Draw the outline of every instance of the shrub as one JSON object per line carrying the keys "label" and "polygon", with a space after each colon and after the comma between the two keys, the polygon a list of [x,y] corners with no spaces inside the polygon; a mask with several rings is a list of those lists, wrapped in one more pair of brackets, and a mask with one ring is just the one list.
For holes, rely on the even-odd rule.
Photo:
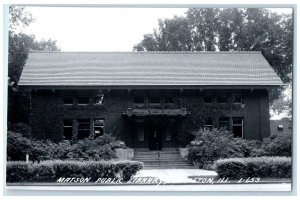
{"label": "shrub", "polygon": [[69,141],[63,141],[59,143],[55,143],[49,140],[37,140],[23,137],[21,133],[8,132],[7,143],[7,150],[8,160],[25,160],[26,153],[29,153],[30,160],[34,161],[51,160],[77,160],[81,161],[86,160],[93,160],[97,161],[102,160],[108,160],[116,158],[115,148],[126,148],[124,142],[115,140],[116,139],[108,135],[104,135],[99,137],[94,140],[87,139],[81,140],[76,143],[72,143]]}
{"label": "shrub", "polygon": [[250,177],[271,178],[291,178],[291,157],[250,157],[248,158],[238,158],[222,159],[215,162],[217,174],[221,177],[225,177],[235,179],[246,178]]}
{"label": "shrub", "polygon": [[257,153],[257,156],[282,156],[291,157],[292,155],[292,134],[288,133],[284,133],[286,134],[276,134],[272,135],[269,137],[264,139],[261,146],[261,150]]}
{"label": "shrub", "polygon": [[120,178],[126,181],[130,179],[138,171],[143,168],[142,162],[132,161],[87,161],[83,162],[77,161],[65,161],[58,160],[54,161],[43,161],[39,163],[31,163],[27,164],[24,162],[17,161],[7,162],[7,182],[56,182],[60,177],[69,178],[87,178],[91,177],[91,181],[95,181],[99,178]]}
{"label": "shrub", "polygon": [[234,138],[232,133],[228,131],[220,129],[200,129],[199,131],[192,133],[195,135],[195,139],[190,143],[192,144],[187,146],[189,151],[188,156],[189,160],[198,162],[200,164],[200,168],[211,165],[215,161],[222,158],[245,157],[251,156],[253,148],[257,148],[261,145],[259,141],[252,141],[238,138]]}
{"label": "shrub", "polygon": [[25,123],[21,122],[17,123],[15,123],[10,125],[9,130],[16,133],[20,133],[25,137],[30,137],[30,134],[31,130],[29,125]]}

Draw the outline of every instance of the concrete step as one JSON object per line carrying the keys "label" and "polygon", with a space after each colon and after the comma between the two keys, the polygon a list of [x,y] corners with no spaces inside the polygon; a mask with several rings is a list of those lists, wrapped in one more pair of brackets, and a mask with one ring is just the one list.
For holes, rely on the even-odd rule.
{"label": "concrete step", "polygon": [[158,159],[162,160],[166,159],[167,160],[175,160],[182,159],[182,157],[180,156],[169,157],[161,156],[158,158],[157,156],[155,157],[150,157],[134,156],[134,159],[149,160],[158,160]]}
{"label": "concrete step", "polygon": [[138,156],[159,156],[157,155],[164,156],[168,156],[181,155],[177,152],[173,153],[158,153],[160,154],[156,153],[136,153],[133,155]]}
{"label": "concrete step", "polygon": [[194,169],[194,166],[144,166],[143,170],[144,169]]}
{"label": "concrete step", "polygon": [[195,167],[190,163],[182,158],[179,152],[172,148],[162,151],[150,151],[146,149],[145,149],[141,151],[137,150],[135,151],[134,160],[136,160],[144,163],[144,169],[190,169]]}
{"label": "concrete step", "polygon": [[178,163],[188,163],[188,162],[181,160],[151,160],[153,161],[145,160],[147,161],[143,160],[138,160],[138,161],[146,163],[175,163],[173,164]]}

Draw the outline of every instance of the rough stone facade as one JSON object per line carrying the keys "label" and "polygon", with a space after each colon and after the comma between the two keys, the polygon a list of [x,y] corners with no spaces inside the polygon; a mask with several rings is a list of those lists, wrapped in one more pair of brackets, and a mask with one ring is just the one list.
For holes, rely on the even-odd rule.
{"label": "rough stone facade", "polygon": [[[37,138],[42,139],[50,139],[56,141],[60,141],[64,139],[64,120],[72,120],[72,124],[73,140],[76,140],[78,131],[78,120],[83,119],[90,120],[90,137],[92,137],[94,131],[93,127],[94,119],[104,119],[104,130],[106,134],[110,134],[124,141],[129,147],[140,147],[148,148],[147,144],[150,142],[150,132],[144,131],[145,138],[141,144],[143,146],[138,146],[137,142],[138,136],[136,132],[137,121],[142,120],[150,120],[152,124],[142,127],[150,129],[157,124],[161,127],[169,127],[172,132],[172,140],[162,139],[162,148],[169,147],[183,147],[190,141],[192,137],[190,133],[204,126],[207,118],[211,118],[213,123],[213,127],[220,127],[218,122],[220,117],[229,117],[232,128],[232,117],[243,117],[243,138],[250,139],[261,139],[270,135],[269,104],[268,91],[264,89],[240,89],[180,90],[104,90],[100,92],[104,94],[104,100],[103,105],[94,105],[93,98],[99,94],[99,90],[73,89],[75,90],[31,90],[31,103],[30,122],[32,135]],[[125,115],[128,108],[149,109],[174,109],[187,108],[187,116],[154,116],[137,117]],[[88,105],[78,105],[75,100],[80,96],[85,96],[90,98]],[[161,104],[149,104],[149,97],[153,95],[159,96]],[[141,105],[134,103],[134,99],[138,94],[145,99],[145,103]],[[69,105],[64,104],[64,97],[74,97],[74,105]],[[226,103],[217,103],[218,96],[226,97]],[[174,102],[170,103],[165,103],[165,97],[173,97]],[[212,97],[213,102],[209,103],[203,102],[206,96]],[[238,103],[233,102],[236,96],[242,97],[242,102]],[[162,138],[168,137],[162,130]],[[161,119],[165,123],[159,123]]]}

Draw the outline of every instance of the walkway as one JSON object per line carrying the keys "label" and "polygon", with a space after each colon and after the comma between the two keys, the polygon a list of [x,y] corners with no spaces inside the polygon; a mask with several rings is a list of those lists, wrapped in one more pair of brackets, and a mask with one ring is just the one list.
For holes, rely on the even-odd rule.
{"label": "walkway", "polygon": [[151,177],[157,178],[164,182],[166,184],[178,184],[197,183],[196,181],[188,177],[207,177],[205,178],[217,177],[217,173],[213,171],[204,170],[198,169],[144,169],[140,171],[133,178]]}

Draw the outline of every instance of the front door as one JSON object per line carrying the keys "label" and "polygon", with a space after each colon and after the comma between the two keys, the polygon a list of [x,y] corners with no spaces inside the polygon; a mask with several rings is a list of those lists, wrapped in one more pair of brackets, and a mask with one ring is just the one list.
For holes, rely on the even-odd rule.
{"label": "front door", "polygon": [[150,135],[148,135],[149,141],[148,139],[149,145],[149,150],[162,150],[162,127],[157,125],[155,125],[151,127],[148,134]]}

